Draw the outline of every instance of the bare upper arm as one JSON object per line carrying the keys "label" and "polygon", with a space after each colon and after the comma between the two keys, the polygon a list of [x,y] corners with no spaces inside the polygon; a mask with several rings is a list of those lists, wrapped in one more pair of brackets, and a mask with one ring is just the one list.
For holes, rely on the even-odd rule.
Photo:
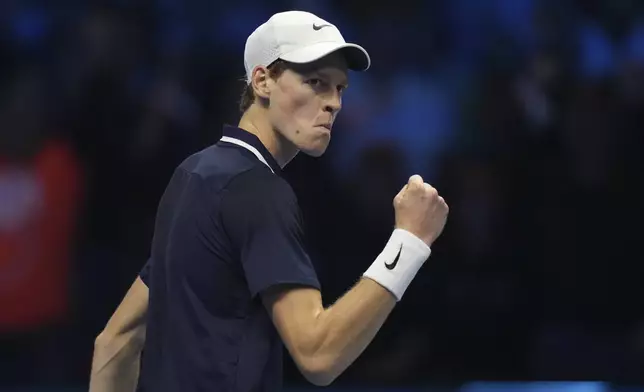
{"label": "bare upper arm", "polygon": [[138,276],[131,286],[123,299],[109,320],[101,335],[112,337],[134,332],[137,330],[144,330],[145,323],[148,306],[149,292],[148,288]]}
{"label": "bare upper arm", "polygon": [[263,302],[271,318],[287,349],[302,372],[307,373],[314,371],[315,364],[310,363],[319,345],[318,332],[318,321],[321,314],[324,310],[320,291],[316,288],[291,285],[280,285],[267,290],[261,294]]}

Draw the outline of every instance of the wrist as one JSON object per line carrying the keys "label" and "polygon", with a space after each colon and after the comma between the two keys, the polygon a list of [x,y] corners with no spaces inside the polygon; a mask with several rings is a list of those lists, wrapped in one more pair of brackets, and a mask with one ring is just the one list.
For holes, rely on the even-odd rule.
{"label": "wrist", "polygon": [[375,281],[388,290],[400,301],[407,288],[431,253],[431,249],[426,243],[416,236],[408,231],[401,229],[395,229],[383,250],[369,268],[365,271],[364,276]]}

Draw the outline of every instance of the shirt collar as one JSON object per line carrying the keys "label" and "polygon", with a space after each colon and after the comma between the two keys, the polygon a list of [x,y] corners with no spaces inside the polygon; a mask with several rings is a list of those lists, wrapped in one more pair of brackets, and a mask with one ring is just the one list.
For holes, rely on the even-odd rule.
{"label": "shirt collar", "polygon": [[[257,136],[247,131],[237,127],[229,125],[224,125],[222,136],[242,142],[238,144],[231,143],[248,150],[243,144],[248,145],[256,150],[263,157],[265,161],[275,174],[280,174],[282,170],[275,159],[261,142]],[[225,140],[219,142],[227,143]]]}

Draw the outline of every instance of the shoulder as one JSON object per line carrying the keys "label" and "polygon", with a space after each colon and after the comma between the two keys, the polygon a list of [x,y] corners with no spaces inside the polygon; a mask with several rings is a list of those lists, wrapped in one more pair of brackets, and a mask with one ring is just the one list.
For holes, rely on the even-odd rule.
{"label": "shoulder", "polygon": [[264,230],[272,230],[274,234],[287,232],[300,231],[302,217],[297,198],[293,190],[286,180],[274,174],[269,169],[257,167],[236,176],[221,193],[221,202],[220,215],[225,228],[234,236],[242,236],[252,232]]}
{"label": "shoulder", "polygon": [[188,157],[177,167],[177,171],[182,172],[191,177],[196,177],[208,184],[216,192],[222,192],[236,196],[243,195],[250,197],[254,195],[254,191],[261,191],[265,194],[276,193],[294,196],[294,192],[286,180],[273,173],[270,169],[247,150],[234,146],[215,144],[195,153]]}
{"label": "shoulder", "polygon": [[218,178],[223,176],[231,178],[262,165],[256,158],[243,149],[235,146],[230,146],[219,144],[214,144],[195,153],[186,158],[179,166],[179,168],[189,173],[198,175],[204,178]]}
{"label": "shoulder", "polygon": [[266,167],[256,166],[239,174],[232,178],[223,191],[223,197],[229,201],[235,201],[248,202],[255,206],[270,205],[297,205],[297,197],[290,184],[283,178],[273,173]]}

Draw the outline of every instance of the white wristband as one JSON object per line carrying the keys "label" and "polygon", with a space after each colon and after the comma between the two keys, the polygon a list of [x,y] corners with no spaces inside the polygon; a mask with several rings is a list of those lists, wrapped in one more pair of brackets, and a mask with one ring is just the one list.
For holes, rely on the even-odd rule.
{"label": "white wristband", "polygon": [[388,290],[396,297],[397,301],[401,300],[404,293],[418,271],[431,254],[431,249],[426,243],[408,231],[400,229],[395,229],[383,250],[373,263],[365,272],[362,276],[372,279]]}

